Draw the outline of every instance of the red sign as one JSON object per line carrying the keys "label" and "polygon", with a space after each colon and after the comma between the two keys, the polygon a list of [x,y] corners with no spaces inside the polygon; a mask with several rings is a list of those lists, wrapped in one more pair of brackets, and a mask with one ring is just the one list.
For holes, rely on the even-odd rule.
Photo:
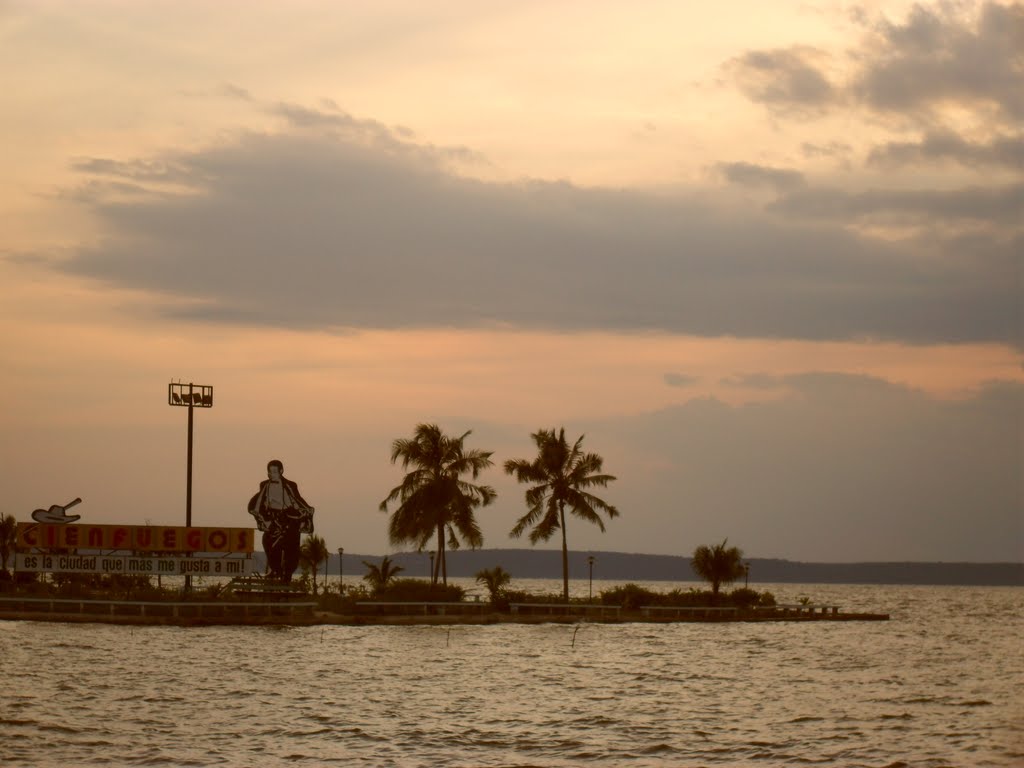
{"label": "red sign", "polygon": [[124,550],[138,552],[162,552],[173,553],[196,552],[229,553],[250,553],[254,552],[255,532],[249,528],[109,525],[57,525],[30,523],[18,523],[17,548]]}

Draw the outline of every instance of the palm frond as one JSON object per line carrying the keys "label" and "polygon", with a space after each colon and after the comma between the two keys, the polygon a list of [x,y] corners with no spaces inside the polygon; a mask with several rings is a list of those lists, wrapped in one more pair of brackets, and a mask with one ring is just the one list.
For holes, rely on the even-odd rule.
{"label": "palm frond", "polygon": [[[525,492],[525,500],[528,512],[517,521],[511,532],[512,537],[518,537],[528,530],[531,543],[546,541],[562,528],[562,509],[567,510],[571,515],[596,525],[603,532],[605,528],[601,512],[610,519],[618,516],[618,509],[585,489],[606,486],[617,478],[603,472],[603,459],[596,453],[583,451],[583,434],[570,447],[563,427],[558,429],[540,429],[530,435],[538,451],[535,459],[510,459],[503,464],[506,474],[514,476],[518,482],[530,485]],[[563,530],[563,552],[566,546],[565,531]],[[567,584],[567,571],[562,575]]]}
{"label": "palm frond", "polygon": [[[440,535],[451,550],[460,547],[460,538],[473,547],[482,546],[482,533],[474,518],[474,508],[490,505],[498,494],[490,485],[476,485],[462,479],[466,474],[475,480],[481,472],[493,465],[492,452],[465,448],[464,442],[472,431],[468,431],[456,437],[445,435],[438,425],[422,423],[416,426],[412,438],[395,439],[392,444],[392,464],[401,461],[403,469],[408,470],[400,485],[395,487],[379,507],[386,512],[390,504],[398,502],[389,523],[389,537],[393,544],[412,541],[422,548],[434,535]],[[439,553],[442,563],[444,558],[443,542]]]}

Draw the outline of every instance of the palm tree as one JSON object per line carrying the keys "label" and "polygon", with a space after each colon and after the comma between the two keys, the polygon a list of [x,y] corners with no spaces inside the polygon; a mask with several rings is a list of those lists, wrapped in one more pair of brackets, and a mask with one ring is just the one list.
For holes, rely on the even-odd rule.
{"label": "palm tree", "polygon": [[[328,560],[330,554],[323,538],[314,534],[307,535],[300,548],[300,562],[304,567],[308,567],[312,569],[313,577],[313,594],[317,595],[317,579],[319,564]],[[326,575],[326,565],[325,567],[325,577]]]}
{"label": "palm tree", "polygon": [[584,436],[580,436],[571,448],[566,441],[564,427],[557,433],[553,430],[541,430],[531,435],[538,449],[538,456],[532,461],[522,459],[506,461],[504,467],[507,474],[514,475],[520,483],[534,483],[525,493],[525,499],[529,512],[519,519],[511,532],[512,537],[520,537],[528,527],[533,526],[529,536],[532,544],[550,539],[559,529],[562,533],[563,595],[565,602],[569,601],[568,581],[568,555],[565,512],[567,507],[572,514],[605,530],[599,511],[605,512],[610,519],[618,516],[618,509],[586,490],[593,487],[605,487],[616,477],[602,473],[603,458],[594,453],[583,453],[582,446]]}
{"label": "palm tree", "polygon": [[437,583],[439,571],[446,586],[447,578],[445,552],[447,531],[447,547],[458,549],[460,537],[474,549],[483,545],[483,536],[472,512],[475,508],[489,505],[496,497],[495,489],[486,485],[478,485],[459,479],[468,472],[474,481],[481,471],[493,465],[490,452],[465,449],[463,444],[470,431],[458,437],[446,436],[436,424],[418,424],[412,439],[397,439],[392,443],[391,462],[396,464],[400,458],[403,469],[413,468],[380,504],[380,510],[386,512],[390,502],[400,502],[389,520],[389,539],[394,546],[411,541],[420,552],[436,534],[438,558],[430,582]]}
{"label": "palm tree", "polygon": [[0,514],[0,570],[6,571],[7,567],[7,563],[15,547],[17,539],[17,519],[12,515],[8,514],[4,515]]}
{"label": "palm tree", "polygon": [[367,561],[362,561],[363,565],[367,567],[368,571],[363,577],[363,580],[367,582],[375,595],[382,593],[387,587],[390,582],[398,573],[402,572],[405,568],[393,564],[389,556],[385,556],[379,565],[371,563]]}
{"label": "palm tree", "polygon": [[485,586],[488,591],[491,603],[493,604],[498,602],[504,587],[511,581],[511,575],[500,566],[497,566],[493,569],[483,569],[475,574],[476,582]]}
{"label": "palm tree", "polygon": [[741,550],[736,547],[727,547],[727,538],[722,543],[710,547],[706,545],[698,546],[694,551],[691,564],[694,572],[704,580],[710,582],[712,586],[712,602],[717,603],[720,585],[732,583],[744,575],[744,567],[742,562],[743,554]]}

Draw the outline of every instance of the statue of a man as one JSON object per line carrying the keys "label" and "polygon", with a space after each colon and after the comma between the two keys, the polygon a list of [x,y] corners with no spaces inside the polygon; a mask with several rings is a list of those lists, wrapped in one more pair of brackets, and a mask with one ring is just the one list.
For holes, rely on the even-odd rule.
{"label": "statue of a man", "polygon": [[296,483],[283,477],[283,463],[275,458],[267,464],[268,479],[261,482],[259,490],[249,501],[248,511],[255,518],[258,530],[263,532],[262,542],[267,559],[268,576],[288,584],[299,562],[300,534],[314,532],[313,520],[314,508],[303,499]]}

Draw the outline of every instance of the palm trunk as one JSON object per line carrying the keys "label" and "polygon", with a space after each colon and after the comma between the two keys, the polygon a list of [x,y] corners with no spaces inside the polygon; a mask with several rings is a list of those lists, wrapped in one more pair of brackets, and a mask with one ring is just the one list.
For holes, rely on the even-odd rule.
{"label": "palm trunk", "polygon": [[439,574],[444,573],[444,583],[446,586],[446,572],[444,544],[444,534],[443,524],[438,524],[438,535],[437,558],[434,572],[432,576],[434,585],[438,582]]}
{"label": "palm trunk", "polygon": [[444,550],[442,553],[441,565],[442,569],[442,582],[445,587],[447,586],[447,578],[446,557],[446,553]]}
{"label": "palm trunk", "polygon": [[560,522],[562,533],[562,558],[563,580],[563,596],[564,602],[568,604],[569,600],[568,560],[567,540],[565,523],[564,508],[564,504],[559,504]]}

